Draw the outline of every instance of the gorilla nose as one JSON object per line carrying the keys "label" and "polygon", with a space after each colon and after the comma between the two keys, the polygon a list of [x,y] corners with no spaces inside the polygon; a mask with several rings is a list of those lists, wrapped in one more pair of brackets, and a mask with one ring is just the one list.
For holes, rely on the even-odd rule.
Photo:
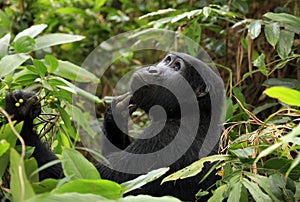
{"label": "gorilla nose", "polygon": [[156,75],[160,74],[160,70],[159,72],[158,68],[151,66],[147,68],[148,72],[149,73],[155,75]]}

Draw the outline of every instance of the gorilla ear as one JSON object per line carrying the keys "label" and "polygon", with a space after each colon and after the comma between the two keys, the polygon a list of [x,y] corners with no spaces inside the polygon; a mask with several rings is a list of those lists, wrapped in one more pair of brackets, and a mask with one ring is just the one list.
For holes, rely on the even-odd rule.
{"label": "gorilla ear", "polygon": [[203,97],[209,93],[210,88],[207,84],[206,87],[203,91],[203,88],[200,87],[196,88],[195,92],[197,97],[198,98],[199,98]]}

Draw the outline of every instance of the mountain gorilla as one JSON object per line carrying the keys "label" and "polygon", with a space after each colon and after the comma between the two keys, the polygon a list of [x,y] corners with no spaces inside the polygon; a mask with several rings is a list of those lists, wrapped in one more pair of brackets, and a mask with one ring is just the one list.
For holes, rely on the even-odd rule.
{"label": "mountain gorilla", "polygon": [[[134,73],[131,78],[128,93],[115,98],[110,107],[106,110],[103,128],[103,153],[107,158],[109,165],[99,163],[95,165],[103,178],[113,180],[120,183],[134,178],[141,174],[162,167],[170,167],[167,175],[185,167],[201,157],[217,153],[219,138],[221,130],[221,118],[223,99],[223,84],[221,79],[214,71],[201,61],[184,53],[171,52],[159,63],[141,68]],[[21,134],[27,145],[36,147],[33,154],[39,166],[58,158],[40,141],[38,136],[33,130],[33,119],[41,113],[41,106],[39,101],[33,92],[15,91],[6,95],[6,110],[16,120],[24,122]],[[159,179],[147,184],[138,190],[134,190],[129,194],[148,194],[154,196],[172,195],[182,200],[189,201],[195,200],[195,195],[200,189],[205,190],[212,186],[218,178],[213,172],[201,185],[199,182],[206,172],[210,169],[211,165],[205,164],[203,171],[197,176],[173,182],[168,182],[161,184]],[[135,141],[131,141],[127,134],[128,119],[131,113],[139,108],[148,113],[151,119],[151,125],[142,132]],[[40,172],[40,179],[63,177],[61,164],[56,164]],[[23,103],[17,108],[14,104],[20,99],[24,99]]]}

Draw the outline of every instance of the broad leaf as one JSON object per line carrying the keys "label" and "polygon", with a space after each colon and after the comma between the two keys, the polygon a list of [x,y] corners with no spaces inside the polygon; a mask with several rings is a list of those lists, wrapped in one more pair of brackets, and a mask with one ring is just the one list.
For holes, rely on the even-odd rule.
{"label": "broad leaf", "polygon": [[5,76],[12,72],[28,59],[29,59],[29,56],[23,53],[18,53],[20,54],[7,55],[3,57],[0,61],[0,76]]}
{"label": "broad leaf", "polygon": [[265,55],[262,53],[257,59],[253,61],[253,65],[257,67],[258,67],[258,68],[262,74],[266,75],[267,77],[268,71],[265,64]]}
{"label": "broad leaf", "polygon": [[48,70],[49,73],[52,73],[57,69],[58,65],[59,64],[57,59],[52,55],[47,55],[46,54],[45,59],[46,64],[47,64],[49,65]]}
{"label": "broad leaf", "polygon": [[35,50],[43,49],[49,47],[61,44],[69,43],[82,40],[84,37],[79,35],[63,34],[59,33],[55,33],[53,34],[47,34],[40,37],[36,38],[36,45]]}
{"label": "broad leaf", "polygon": [[267,40],[273,47],[274,48],[278,41],[280,36],[280,29],[278,23],[270,23],[265,26],[265,35]]}
{"label": "broad leaf", "polygon": [[245,178],[243,178],[242,181],[243,184],[248,190],[256,202],[272,202],[272,199],[262,191],[256,183],[252,182],[251,182]]}
{"label": "broad leaf", "polygon": [[7,34],[1,38],[0,41],[0,58],[5,56],[6,54],[7,56],[9,44],[11,36],[10,34]]}
{"label": "broad leaf", "polygon": [[25,201],[26,202],[113,202],[115,201],[99,196],[100,195],[88,194],[71,193],[59,194],[55,194],[45,193],[47,194],[38,195]]}
{"label": "broad leaf", "polygon": [[167,172],[170,169],[168,168],[159,168],[161,169],[154,170],[144,175],[142,175],[132,180],[122,183],[121,185],[124,190],[124,193],[126,193],[139,188],[148,183],[157,179]]}
{"label": "broad leaf", "polygon": [[18,35],[14,38],[14,42],[15,41],[24,36],[28,36],[32,38],[34,38],[44,30],[47,26],[46,24],[41,24],[39,25],[34,25],[28,28],[17,34]]}
{"label": "broad leaf", "polygon": [[35,194],[31,185],[27,179],[24,168],[24,165],[23,160],[20,159],[20,155],[12,148],[11,147],[10,158],[10,170],[9,170],[11,175],[10,184],[11,191],[13,199],[13,201],[24,201],[24,199],[32,198]]}
{"label": "broad leaf", "polygon": [[210,162],[210,163],[218,161],[229,160],[232,158],[230,155],[215,155],[211,156],[205,157],[201,159],[182,169],[170,175],[163,179],[162,183],[169,181],[173,181],[179,179],[183,179],[194,176],[201,172],[202,168],[204,167],[204,163],[206,162]]}
{"label": "broad leaf", "polygon": [[228,191],[228,187],[227,184],[224,184],[222,185],[216,189],[213,193],[213,196],[207,201],[210,202],[221,202],[223,201],[225,197],[225,193],[229,192]]}
{"label": "broad leaf", "polygon": [[85,158],[84,158],[82,154],[77,151],[73,149],[67,148],[65,148],[62,153],[62,165],[64,172],[65,175],[71,177],[72,180],[81,179],[100,179],[100,177],[99,173],[94,165]]}
{"label": "broad leaf", "polygon": [[264,17],[266,17],[274,21],[280,22],[280,23],[284,25],[288,25],[291,29],[297,33],[300,33],[300,18],[286,13],[275,13],[269,12],[265,14],[264,13]]}
{"label": "broad leaf", "polygon": [[272,87],[265,90],[264,93],[268,95],[270,97],[275,98],[282,102],[292,106],[300,106],[300,92],[296,90],[284,87],[274,86],[276,87]]}
{"label": "broad leaf", "polygon": [[227,201],[234,202],[240,202],[242,188],[242,184],[239,180],[238,182],[233,184],[232,190],[230,191],[229,196]]}
{"label": "broad leaf", "polygon": [[12,43],[12,44],[14,48],[16,53],[28,53],[32,51],[33,51],[35,44],[35,40],[32,38],[28,36],[22,36],[24,37],[20,37],[19,39]]}
{"label": "broad leaf", "polygon": [[180,200],[170,196],[156,197],[154,197],[146,195],[139,195],[137,196],[128,196],[124,198],[118,200],[117,202],[180,202]]}
{"label": "broad leaf", "polygon": [[276,49],[280,57],[283,59],[287,58],[291,51],[294,40],[294,33],[286,30],[281,30],[279,40],[277,45],[277,49]]}
{"label": "broad leaf", "polygon": [[120,185],[115,182],[107,180],[88,180],[85,179],[81,180],[77,180],[66,183],[59,187],[53,190],[52,193],[57,194],[61,194],[70,192],[74,192],[84,194],[88,194],[88,193],[102,196],[109,199],[118,199],[122,197],[123,191]]}
{"label": "broad leaf", "polygon": [[10,144],[4,139],[2,140],[0,140],[0,157],[5,153],[7,152],[10,146]]}
{"label": "broad leaf", "polygon": [[97,77],[92,73],[74,64],[67,61],[63,61],[59,60],[58,63],[58,65],[54,73],[55,74],[59,76],[73,81],[80,82],[92,82],[97,83],[99,82],[99,78]]}
{"label": "broad leaf", "polygon": [[261,32],[261,25],[262,21],[260,20],[255,20],[251,22],[248,28],[248,32],[252,40],[253,39],[254,39],[258,37]]}

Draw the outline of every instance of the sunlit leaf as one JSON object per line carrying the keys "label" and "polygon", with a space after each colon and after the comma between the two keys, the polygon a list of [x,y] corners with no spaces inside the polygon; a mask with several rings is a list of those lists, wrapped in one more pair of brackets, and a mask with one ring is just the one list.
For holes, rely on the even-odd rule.
{"label": "sunlit leaf", "polygon": [[28,36],[23,36],[19,38],[19,39],[12,43],[13,46],[15,50],[15,52],[20,53],[26,53],[31,52],[34,48],[35,44],[35,40],[32,38]]}
{"label": "sunlit leaf", "polygon": [[44,30],[47,26],[46,24],[42,24],[38,25],[34,25],[28,28],[17,34],[15,38],[14,37],[14,42],[18,40],[20,38],[24,36],[28,36],[32,38],[34,38]]}
{"label": "sunlit leaf", "polygon": [[41,195],[36,195],[36,196],[25,201],[26,202],[115,202],[111,200],[101,196],[92,194],[87,194],[73,193],[55,194],[46,193]]}
{"label": "sunlit leaf", "polygon": [[20,161],[20,155],[12,148],[11,147],[10,158],[10,172],[11,176],[10,183],[11,192],[13,199],[13,201],[24,201],[24,199],[32,198],[35,194],[31,185],[27,179],[24,168],[24,164],[23,161]]}
{"label": "sunlit leaf", "polygon": [[31,57],[23,53],[17,53],[19,54],[8,55],[4,56],[0,61],[0,76],[6,76],[7,74],[11,73],[17,68],[24,62]]}
{"label": "sunlit leaf", "polygon": [[62,165],[64,172],[65,175],[70,177],[74,180],[79,179],[100,179],[100,177],[99,173],[93,164],[83,157],[83,155],[77,151],[73,149],[67,148],[65,148],[62,153]]}
{"label": "sunlit leaf", "polygon": [[274,86],[276,87],[272,87],[265,90],[264,93],[270,97],[275,98],[282,102],[292,106],[300,106],[300,92],[296,90],[284,87]]}
{"label": "sunlit leaf", "polygon": [[140,20],[144,18],[146,18],[152,16],[160,15],[165,14],[167,13],[176,11],[176,9],[170,8],[166,9],[163,9],[153,12],[147,14],[140,17],[139,18]]}
{"label": "sunlit leaf", "polygon": [[49,65],[48,70],[49,73],[53,73],[57,68],[59,63],[57,59],[52,55],[46,55],[45,58],[46,65],[47,64]]}
{"label": "sunlit leaf", "polygon": [[164,174],[170,169],[168,168],[159,168],[161,169],[154,170],[144,175],[142,175],[132,180],[122,183],[121,185],[123,188],[125,192],[124,193],[130,192],[131,191],[135,189],[137,189],[150,182],[155,180],[160,177]]}
{"label": "sunlit leaf", "polygon": [[0,58],[6,55],[7,55],[8,51],[9,44],[11,36],[10,34],[7,34],[1,38],[0,41]]}
{"label": "sunlit leaf", "polygon": [[145,195],[139,195],[135,196],[128,196],[124,198],[118,200],[118,202],[180,202],[180,200],[170,196],[156,197]]}
{"label": "sunlit leaf", "polygon": [[202,168],[204,167],[204,163],[207,162],[214,162],[219,161],[228,160],[232,158],[230,155],[215,155],[211,156],[205,157],[201,159],[182,169],[166,177],[162,180],[162,183],[169,181],[173,181],[179,179],[183,179],[194,176],[201,172]]}
{"label": "sunlit leaf", "polygon": [[123,191],[120,185],[115,182],[108,180],[94,180],[80,179],[82,180],[77,180],[66,183],[59,187],[53,190],[52,193],[57,194],[61,194],[70,192],[74,192],[84,194],[93,194],[102,196],[109,199],[118,199],[122,197],[123,193]]}
{"label": "sunlit leaf", "polygon": [[8,142],[4,139],[2,140],[0,140],[0,156],[1,156],[8,151],[8,150],[10,146],[9,142]]}
{"label": "sunlit leaf", "polygon": [[80,82],[92,82],[90,81],[97,83],[99,82],[99,78],[97,77],[92,73],[83,68],[76,65],[72,63],[71,62],[58,60],[58,65],[54,73],[55,74],[59,76],[73,81]]}
{"label": "sunlit leaf", "polygon": [[79,35],[75,35],[58,33],[53,33],[55,34],[47,34],[36,38],[36,45],[35,50],[43,49],[49,47],[61,44],[69,43],[77,41],[79,41],[85,38],[85,37]]}

